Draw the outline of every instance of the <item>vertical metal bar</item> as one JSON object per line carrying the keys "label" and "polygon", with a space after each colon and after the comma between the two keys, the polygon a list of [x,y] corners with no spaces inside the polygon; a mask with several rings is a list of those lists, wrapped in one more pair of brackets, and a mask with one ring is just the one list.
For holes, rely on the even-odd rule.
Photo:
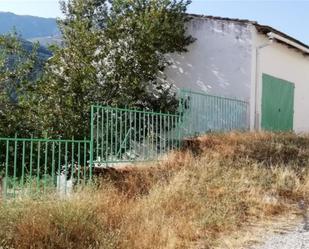
{"label": "vertical metal bar", "polygon": [[208,132],[210,130],[211,126],[211,124],[209,112],[210,108],[209,97],[207,96],[205,100],[205,109],[204,113],[206,120],[207,123],[205,131]]}
{"label": "vertical metal bar", "polygon": [[37,146],[38,150],[37,163],[37,173],[36,186],[37,184],[36,188],[38,194],[39,193],[40,183],[40,157],[41,143],[42,142],[38,141],[38,148]]}
{"label": "vertical metal bar", "polygon": [[224,100],[224,104],[225,108],[224,113],[224,130],[226,131],[230,131],[231,129],[230,119],[231,113],[229,112],[229,108],[230,102],[226,100]]}
{"label": "vertical metal bar", "polygon": [[219,124],[220,132],[224,132],[223,126],[223,122],[222,122],[224,117],[223,116],[222,107],[222,103],[226,102],[225,101],[225,99],[220,97],[216,97],[218,98],[218,104],[219,108],[217,109],[219,109],[218,114],[219,112]]}
{"label": "vertical metal bar", "polygon": [[234,128],[233,116],[234,112],[234,105],[233,101],[230,101],[231,110],[230,115],[231,130],[231,132]]}
{"label": "vertical metal bar", "polygon": [[142,131],[141,129],[142,135],[141,134],[142,140],[142,144],[143,142],[142,151],[142,157],[145,161],[146,155],[146,147],[145,149],[146,145],[145,132],[145,113],[143,110],[142,115]]}
{"label": "vertical metal bar", "polygon": [[234,101],[230,101],[231,103],[232,108],[231,115],[231,120],[232,130],[236,129],[235,128],[235,127],[234,124],[235,126],[234,121],[234,111],[235,113],[234,105]]}
{"label": "vertical metal bar", "polygon": [[45,194],[46,189],[47,173],[47,166],[48,150],[48,142],[45,142],[45,153],[44,168],[44,176],[43,191]]}
{"label": "vertical metal bar", "polygon": [[217,103],[217,99],[214,95],[213,99],[214,101],[214,108],[215,122],[215,126],[214,126],[216,131],[218,131],[218,116]]}
{"label": "vertical metal bar", "polygon": [[190,124],[190,136],[193,136],[194,131],[193,127],[194,129],[193,124],[195,122],[192,122],[193,118],[193,110],[195,106],[196,99],[192,93],[190,89],[190,98],[192,102],[192,103],[190,107],[190,119],[188,121]]}
{"label": "vertical metal bar", "polygon": [[170,131],[171,131],[170,126],[170,117],[171,117],[170,113],[168,113],[167,120],[167,142],[168,146],[167,147],[170,152],[171,148],[171,144]]}
{"label": "vertical metal bar", "polygon": [[55,143],[53,140],[52,145],[52,175],[51,173],[52,177],[52,186],[54,186],[55,176]]}
{"label": "vertical metal bar", "polygon": [[238,130],[242,130],[242,124],[240,120],[240,112],[242,104],[241,102],[238,102],[236,106],[237,110],[236,112],[237,128]]}
{"label": "vertical metal bar", "polygon": [[238,130],[237,123],[237,102],[235,101],[233,101],[233,107],[234,105],[233,109],[234,107],[233,114],[233,130]]}
{"label": "vertical metal bar", "polygon": [[134,147],[133,150],[135,153],[136,155],[136,148],[137,146],[136,147],[137,136],[136,138],[137,132],[136,133],[137,127],[137,113],[135,109],[134,112],[133,125],[134,129],[133,138],[133,143]]}
{"label": "vertical metal bar", "polygon": [[106,151],[105,150],[106,154],[106,162],[108,161],[109,155],[108,153],[109,151],[110,144],[108,138],[109,140],[109,110],[105,109],[106,115],[106,130],[105,128],[106,135],[106,139],[105,144],[106,144],[105,149]]}
{"label": "vertical metal bar", "polygon": [[217,111],[216,109],[217,117],[217,127],[219,132],[223,131],[222,130],[221,127],[221,119],[220,106],[220,102],[221,102],[219,97],[216,96],[216,107]]}
{"label": "vertical metal bar", "polygon": [[220,130],[223,131],[224,131],[223,128],[223,117],[222,108],[222,104],[223,100],[221,98],[219,99],[218,97],[219,105],[218,103],[219,109],[220,120],[220,124],[219,127],[220,125]]}
{"label": "vertical metal bar", "polygon": [[141,147],[141,151],[142,150],[144,146],[144,142],[141,136],[141,114],[142,116],[141,112],[139,112],[138,117],[138,142]]}
{"label": "vertical metal bar", "polygon": [[102,107],[101,109],[102,120],[101,125],[101,162],[103,162],[104,154],[104,110]]}
{"label": "vertical metal bar", "polygon": [[[229,116],[232,117],[232,121],[230,125],[226,126],[229,128],[228,131],[232,131],[235,127],[234,128],[235,122],[234,124],[235,118],[235,109],[233,108],[231,112],[227,113],[226,111],[225,116],[225,118],[227,121]],[[231,104],[234,105],[234,101],[228,100],[224,101],[226,102],[227,110],[230,105],[231,107]]]}
{"label": "vertical metal bar", "polygon": [[74,149],[75,146],[74,137],[72,139],[72,144],[71,142],[72,149],[71,147],[72,151],[71,158],[72,163],[71,170],[71,180],[73,180],[75,168],[75,159],[74,161],[75,157],[74,159],[75,149],[74,151],[75,147]]}
{"label": "vertical metal bar", "polygon": [[[236,127],[236,121],[235,123],[236,119],[236,117],[237,113],[236,115],[235,103],[233,100],[232,102],[229,100],[227,100],[227,104],[226,105],[230,106],[232,104],[234,107],[232,111],[230,112],[232,115],[233,121],[232,119],[232,124],[230,126],[230,131],[234,130]],[[226,116],[228,116],[228,113],[226,113]]]}
{"label": "vertical metal bar", "polygon": [[198,115],[201,115],[201,129],[203,130],[201,130],[203,134],[205,134],[207,129],[206,126],[207,122],[206,124],[205,115],[204,117],[203,113],[205,110],[205,96],[203,96],[201,97],[201,101],[200,114]]}
{"label": "vertical metal bar", "polygon": [[91,133],[90,137],[91,135],[90,142],[90,157],[89,174],[89,179],[91,182],[92,178],[92,174],[93,160],[93,146],[94,140],[93,136],[94,122],[93,118],[94,112],[94,107],[92,104],[91,109]]}
{"label": "vertical metal bar", "polygon": [[[81,157],[80,152],[81,154],[80,146],[80,142],[78,142],[78,153],[77,151],[78,155],[78,172],[77,181],[79,185],[80,181],[80,175],[81,163],[80,159]],[[103,149],[103,146],[102,147]]]}
{"label": "vertical metal bar", "polygon": [[226,124],[225,126],[226,121],[225,123],[226,117],[224,115],[224,108],[226,101],[227,100],[223,98],[219,98],[220,102],[221,109],[220,113],[221,111],[221,131],[224,132],[226,131]]}
{"label": "vertical metal bar", "polygon": [[[128,119],[127,114],[127,108],[125,111],[125,132],[124,133],[126,138],[127,131],[128,133],[127,126]],[[124,153],[126,156],[127,152],[127,141],[125,141],[125,148]]]}
{"label": "vertical metal bar", "polygon": [[[175,128],[174,134],[175,144],[177,147],[177,143],[176,139],[178,135],[179,132],[179,134],[181,133],[184,137],[186,130],[184,130],[188,127],[184,127],[184,125],[182,123],[178,122],[178,118],[177,120],[175,116],[175,125],[174,130]],[[184,120],[185,118],[185,106],[183,94],[183,90],[181,89],[180,88],[179,95],[179,105],[178,116],[183,118]]]}
{"label": "vertical metal bar", "polygon": [[[87,147],[86,136],[84,139],[84,171],[83,175],[84,173],[83,177],[84,181],[84,186],[86,182],[86,175],[87,159]],[[90,158],[91,156],[91,150],[90,152]],[[90,146],[91,148],[91,143]]]}
{"label": "vertical metal bar", "polygon": [[67,192],[67,177],[68,173],[67,175],[68,171],[67,173],[68,167],[67,169],[68,163],[68,154],[67,156],[68,150],[68,143],[66,140],[65,145],[65,195]]}
{"label": "vertical metal bar", "polygon": [[238,110],[238,117],[239,127],[242,131],[244,126],[245,127],[246,127],[242,121],[241,116],[242,109],[243,103],[239,103]]}
{"label": "vertical metal bar", "polygon": [[214,100],[214,108],[215,122],[215,130],[218,131],[219,131],[218,126],[218,110],[217,105],[218,107],[217,103],[218,99],[217,101],[217,97],[214,96],[213,98]]}
{"label": "vertical metal bar", "polygon": [[154,159],[154,155],[153,155],[155,150],[154,149],[154,137],[155,139],[154,130],[154,115],[156,114],[152,113],[151,117],[152,119],[151,130],[152,134],[151,135],[152,141],[151,145],[152,143],[152,156],[151,154],[152,159]]}
{"label": "vertical metal bar", "polygon": [[120,137],[119,135],[120,139],[120,145],[119,150],[120,154],[119,152],[119,157],[116,159],[119,160],[122,158],[122,149],[123,137],[122,139],[123,135],[123,116],[122,118],[123,114],[123,111],[120,111]]}
{"label": "vertical metal bar", "polygon": [[209,113],[210,113],[210,108],[209,97],[207,96],[205,100],[205,105],[206,105],[204,114],[206,119],[207,125],[205,130],[208,132],[211,128],[211,121]]}
{"label": "vertical metal bar", "polygon": [[213,132],[215,129],[215,121],[214,123],[215,119],[214,112],[215,112],[214,107],[214,98],[211,96],[209,96],[210,108],[210,117],[211,129],[212,127],[211,131]]}
{"label": "vertical metal bar", "polygon": [[230,114],[228,109],[229,103],[228,101],[224,100],[224,130],[226,131],[230,131],[229,118]]}
{"label": "vertical metal bar", "polygon": [[29,169],[30,167],[29,171],[30,179],[29,178],[30,183],[29,181],[30,187],[29,185],[30,193],[31,195],[32,189],[32,182],[33,178],[32,180],[33,163],[33,139],[32,141],[33,135],[31,135],[30,148],[30,162]]}
{"label": "vertical metal bar", "polygon": [[149,135],[150,129],[150,116],[148,112],[147,117],[147,160],[151,159],[150,158],[149,154],[150,150],[149,152],[150,148],[150,133]]}
{"label": "vertical metal bar", "polygon": [[23,141],[22,146],[22,170],[21,185],[22,191],[24,191],[24,186],[25,170],[25,144],[26,146],[25,141]]}
{"label": "vertical metal bar", "polygon": [[9,170],[9,140],[7,140],[6,143],[6,156],[5,171],[5,186],[4,193],[5,199],[7,198],[8,186]]}
{"label": "vertical metal bar", "polygon": [[16,195],[16,180],[17,174],[16,176],[17,172],[17,147],[18,149],[17,144],[17,135],[15,135],[14,151],[14,171],[13,186],[14,198]]}
{"label": "vertical metal bar", "polygon": [[232,109],[231,115],[232,121],[231,120],[232,126],[232,130],[235,130],[235,101],[231,101]]}
{"label": "vertical metal bar", "polygon": [[211,98],[212,97],[208,96],[208,113],[209,127],[210,127],[209,131],[212,131],[213,129],[213,124],[212,109],[212,103]]}
{"label": "vertical metal bar", "polygon": [[236,117],[236,121],[237,129],[241,130],[242,128],[241,122],[239,122],[239,113],[240,115],[239,111],[241,110],[240,106],[241,108],[242,103],[237,103],[236,108],[237,108]]}
{"label": "vertical metal bar", "polygon": [[234,120],[234,129],[237,130],[237,118],[236,117],[237,113],[237,109],[235,108],[237,108],[236,103],[236,101],[234,101],[234,111],[233,112],[234,116],[233,114]]}
{"label": "vertical metal bar", "polygon": [[159,154],[161,159],[162,153],[162,139],[163,141],[162,136],[162,115],[161,110],[159,115],[160,117],[159,133],[160,134],[159,136],[160,140],[159,141],[160,147],[160,151]]}
{"label": "vertical metal bar", "polygon": [[175,130],[174,134],[175,144],[174,142],[175,146],[175,149],[178,149],[178,140],[180,137],[184,137],[185,136],[185,132],[183,127],[182,126],[182,119],[181,121],[182,117],[181,114],[177,114],[179,115],[175,116],[174,121]]}
{"label": "vertical metal bar", "polygon": [[[222,120],[224,121],[223,123],[222,132],[230,131],[232,126],[232,118],[233,114],[232,113],[228,113],[230,114],[226,116],[224,111],[223,113],[222,111]],[[226,100],[228,99],[220,98],[220,100],[223,104],[224,107],[226,105],[230,103]]]}
{"label": "vertical metal bar", "polygon": [[58,154],[58,171],[57,169],[58,175],[58,179],[60,185],[60,181],[61,177],[60,179],[61,173],[61,142],[59,139]]}
{"label": "vertical metal bar", "polygon": [[180,136],[182,136],[181,131],[181,117],[179,114],[177,118],[176,117],[177,121],[177,128],[178,126],[177,132],[177,136],[178,138],[177,141],[178,139],[177,144],[177,149],[180,149],[181,141],[182,137]]}
{"label": "vertical metal bar", "polygon": [[166,153],[166,115],[163,115],[163,130],[162,128],[163,135],[162,133],[163,139],[163,153]]}
{"label": "vertical metal bar", "polygon": [[[224,119],[227,120],[229,115],[229,111],[227,110],[229,110],[230,102],[228,99],[225,104],[226,108],[225,108],[226,110],[224,114]],[[233,128],[234,124],[230,125],[227,125],[227,128],[230,128],[226,130],[231,130],[229,131],[233,130]],[[235,112],[234,114],[234,121],[235,119]],[[225,123],[227,123],[226,120]]]}
{"label": "vertical metal bar", "polygon": [[195,124],[196,126],[194,130],[195,130],[194,134],[200,134],[201,130],[200,123],[200,115],[197,115],[197,113],[200,113],[200,108],[201,96],[197,95],[196,96],[196,102],[197,102],[195,107],[196,111],[194,113],[195,118],[196,122],[193,122],[193,126]]}
{"label": "vertical metal bar", "polygon": [[114,157],[113,150],[114,152],[113,148],[114,144],[113,145],[115,136],[114,133],[114,112],[115,111],[111,110],[111,145],[110,143],[111,148],[110,148],[111,150],[112,162]]}
{"label": "vertical metal bar", "polygon": [[159,143],[158,145],[159,133],[159,127],[158,129],[159,121],[159,116],[160,115],[156,114],[156,128],[155,126],[156,132],[156,152],[155,150],[156,154],[156,155],[157,160],[159,156],[158,153],[158,149]]}
{"label": "vertical metal bar", "polygon": [[[129,150],[130,156],[129,160],[132,161],[133,157],[132,156],[132,134],[133,134],[135,133],[131,132],[130,132],[129,141]],[[131,130],[132,131],[133,126],[132,123],[132,113],[130,110],[129,115],[129,124],[130,124],[129,126]]]}
{"label": "vertical metal bar", "polygon": [[[99,109],[97,106],[95,110],[96,118],[96,150],[95,148],[96,154],[95,159],[97,162],[99,155]],[[94,113],[93,114],[94,116]]]}
{"label": "vertical metal bar", "polygon": [[219,98],[220,104],[220,126],[221,132],[225,132],[225,128],[224,123],[225,118],[223,110],[223,107],[225,103],[227,100],[223,98]]}
{"label": "vertical metal bar", "polygon": [[248,125],[244,122],[243,118],[242,114],[243,116],[244,104],[245,103],[241,103],[239,107],[239,111],[238,116],[239,114],[239,120],[241,129],[244,129],[245,130],[247,126]]}
{"label": "vertical metal bar", "polygon": [[[115,155],[119,154],[118,153],[118,109],[116,109],[115,112]],[[114,159],[117,161],[117,158]]]}
{"label": "vertical metal bar", "polygon": [[237,109],[238,105],[237,101],[234,101],[234,127],[235,125],[234,130],[238,130],[238,107]]}
{"label": "vertical metal bar", "polygon": [[174,114],[170,116],[170,146],[171,150],[174,150],[174,118],[176,114]]}

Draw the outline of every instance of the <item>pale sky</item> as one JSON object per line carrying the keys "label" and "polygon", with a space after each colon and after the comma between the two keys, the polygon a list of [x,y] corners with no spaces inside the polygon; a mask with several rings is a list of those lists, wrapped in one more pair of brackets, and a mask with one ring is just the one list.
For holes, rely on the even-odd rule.
{"label": "pale sky", "polygon": [[[193,0],[188,12],[191,13],[203,14],[226,17],[242,18],[246,19],[255,20],[262,24],[272,26],[308,44],[309,44],[309,0],[227,0]],[[0,0],[0,11],[9,11],[17,14],[38,16],[45,17],[57,17],[62,16],[59,7],[58,0]]]}

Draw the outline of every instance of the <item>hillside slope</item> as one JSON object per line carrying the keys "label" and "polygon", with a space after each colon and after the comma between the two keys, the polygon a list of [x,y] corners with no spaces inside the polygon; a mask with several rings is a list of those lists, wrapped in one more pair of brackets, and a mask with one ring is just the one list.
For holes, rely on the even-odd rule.
{"label": "hillside slope", "polygon": [[[270,219],[293,212],[300,213],[297,203],[308,205],[309,187],[309,137],[290,134],[253,134],[229,133],[231,134],[211,135],[187,140],[182,151],[171,153],[167,160],[119,170],[107,169],[102,176],[98,178],[93,186],[80,190],[66,201],[50,196],[38,202],[33,200],[22,200],[0,207],[0,242],[4,248],[70,248],[139,249],[178,248],[207,249],[219,247],[223,239],[231,235],[238,240],[242,240],[242,234],[238,231],[251,229],[257,222]],[[237,248],[223,246],[222,248]]]}

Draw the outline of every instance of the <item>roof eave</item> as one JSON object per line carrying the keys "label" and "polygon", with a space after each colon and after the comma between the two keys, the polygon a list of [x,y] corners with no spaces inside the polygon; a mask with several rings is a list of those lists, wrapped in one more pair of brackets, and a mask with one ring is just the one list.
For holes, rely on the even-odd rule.
{"label": "roof eave", "polygon": [[196,18],[201,18],[218,20],[234,22],[242,24],[250,25],[250,24],[255,26],[258,32],[268,36],[269,33],[273,33],[283,38],[281,39],[277,38],[276,40],[288,46],[296,49],[301,52],[305,55],[309,55],[309,46],[306,44],[300,41],[295,38],[288,35],[270,26],[264,25],[262,25],[255,21],[244,19],[230,18],[214,16],[207,15],[189,14],[188,15],[189,17]]}
{"label": "roof eave", "polygon": [[307,55],[309,55],[309,46],[294,38],[272,27],[264,25],[261,25],[257,23],[253,23],[253,24],[256,28],[258,32],[268,36],[273,36],[271,37],[282,43],[290,47],[292,47],[298,50],[304,54]]}

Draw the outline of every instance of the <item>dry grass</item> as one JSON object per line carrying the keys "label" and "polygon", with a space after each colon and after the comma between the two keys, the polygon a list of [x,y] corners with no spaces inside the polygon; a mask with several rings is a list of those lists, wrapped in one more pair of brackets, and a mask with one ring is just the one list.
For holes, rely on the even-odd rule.
{"label": "dry grass", "polygon": [[309,192],[309,138],[288,134],[244,134],[233,133],[225,135],[213,135],[187,141],[185,151],[171,154],[167,161],[136,169],[125,169],[107,172],[104,178],[98,179],[99,187],[81,191],[67,201],[53,200],[38,202],[27,200],[17,202],[0,207],[0,243],[5,248],[117,248],[121,249],[194,248],[212,248],[217,245],[219,238],[241,228],[252,222],[277,216],[292,211],[299,200],[305,200]]}

